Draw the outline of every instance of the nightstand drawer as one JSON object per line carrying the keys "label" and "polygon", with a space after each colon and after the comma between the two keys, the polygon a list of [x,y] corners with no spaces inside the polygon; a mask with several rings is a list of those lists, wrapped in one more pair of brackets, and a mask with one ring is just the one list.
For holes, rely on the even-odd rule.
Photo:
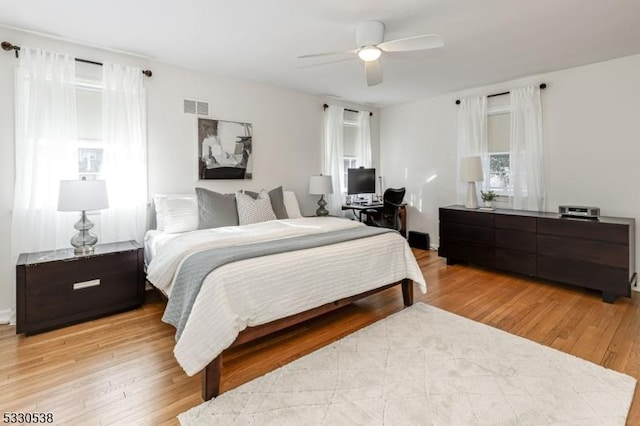
{"label": "nightstand drawer", "polygon": [[[136,299],[137,291],[137,253],[133,251],[107,255],[85,259],[78,259],[35,266],[27,270],[26,275],[27,281],[26,290],[27,304],[25,314],[27,323],[37,323],[79,313],[92,311],[107,306],[117,306]],[[28,303],[36,300],[46,301],[46,303]]]}
{"label": "nightstand drawer", "polygon": [[17,275],[17,314],[16,333],[33,334],[92,319],[133,308],[144,302],[143,249],[134,241],[97,245],[94,254],[75,256],[72,250],[61,250],[20,255],[16,269]]}

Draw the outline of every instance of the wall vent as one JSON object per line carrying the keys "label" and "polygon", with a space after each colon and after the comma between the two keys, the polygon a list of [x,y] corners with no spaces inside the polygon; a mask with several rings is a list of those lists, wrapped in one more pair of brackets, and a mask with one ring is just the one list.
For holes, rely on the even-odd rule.
{"label": "wall vent", "polygon": [[183,112],[186,114],[191,114],[203,116],[209,116],[209,107],[208,102],[195,100],[184,99],[183,104]]}

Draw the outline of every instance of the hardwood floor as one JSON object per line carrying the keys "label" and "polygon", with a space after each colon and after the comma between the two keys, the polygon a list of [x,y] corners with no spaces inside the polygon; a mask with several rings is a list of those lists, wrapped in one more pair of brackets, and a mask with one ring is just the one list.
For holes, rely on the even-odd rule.
{"label": "hardwood floor", "polygon": [[[176,415],[201,402],[199,377],[187,377],[172,355],[174,329],[160,321],[164,305],[160,301],[148,303],[136,310],[30,337],[16,336],[14,327],[0,325],[0,407],[2,412],[53,412],[56,424],[177,424]],[[429,290],[426,296],[417,291],[415,299],[577,356],[640,379],[640,294],[634,293],[632,299],[620,298],[613,304],[602,303],[600,294],[580,289],[461,265],[449,266],[434,252],[415,250],[416,255],[428,284]],[[403,308],[401,289],[397,287],[333,313],[249,345],[241,346],[225,353],[222,380],[222,391],[236,387]],[[637,392],[630,412],[629,424],[640,424],[640,397]]]}

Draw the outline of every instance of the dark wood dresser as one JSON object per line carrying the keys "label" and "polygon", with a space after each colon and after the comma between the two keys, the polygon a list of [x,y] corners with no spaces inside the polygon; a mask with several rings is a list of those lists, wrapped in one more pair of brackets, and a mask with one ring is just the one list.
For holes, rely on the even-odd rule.
{"label": "dark wood dresser", "polygon": [[636,280],[635,263],[635,218],[601,217],[597,220],[576,218],[565,218],[555,213],[523,211],[504,209],[489,211],[466,208],[460,205],[439,208],[440,232],[439,255],[447,258],[447,264],[463,262],[565,283],[601,291],[603,300],[612,304],[617,296],[630,297],[631,285]]}
{"label": "dark wood dresser", "polygon": [[94,253],[86,255],[74,255],[73,249],[66,249],[20,255],[16,267],[16,293],[17,317],[16,332],[29,335],[46,331],[133,308],[143,304],[145,281],[143,267],[143,248],[134,241],[116,243],[96,245]]}

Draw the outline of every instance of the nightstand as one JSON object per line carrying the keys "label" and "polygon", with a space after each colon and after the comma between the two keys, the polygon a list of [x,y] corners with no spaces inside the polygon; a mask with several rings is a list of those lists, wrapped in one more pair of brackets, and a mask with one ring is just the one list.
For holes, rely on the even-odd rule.
{"label": "nightstand", "polygon": [[74,255],[73,248],[43,252],[23,254],[19,256],[16,268],[16,294],[17,316],[16,333],[35,334],[133,308],[141,305],[144,300],[145,278],[143,268],[143,248],[135,241],[113,243],[96,245],[94,253],[83,255]]}

